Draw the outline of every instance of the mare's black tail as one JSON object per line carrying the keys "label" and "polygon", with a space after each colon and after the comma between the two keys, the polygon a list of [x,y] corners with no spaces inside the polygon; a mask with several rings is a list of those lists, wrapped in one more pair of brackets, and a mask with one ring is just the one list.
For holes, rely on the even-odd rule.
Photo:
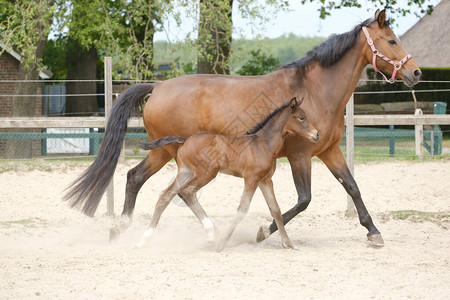
{"label": "mare's black tail", "polygon": [[139,147],[145,150],[151,150],[156,148],[163,147],[170,144],[174,144],[176,143],[183,144],[186,140],[187,138],[176,136],[168,136],[170,137],[165,137],[149,142],[139,142]]}
{"label": "mare's black tail", "polygon": [[115,102],[112,108],[107,124],[103,141],[96,159],[82,175],[69,187],[67,192],[62,199],[66,200],[70,200],[70,207],[81,207],[82,212],[89,216],[93,216],[105,191],[113,176],[118,160],[127,128],[127,123],[133,112],[138,110],[138,108],[144,104],[148,95],[152,92],[155,84],[140,84],[132,87],[125,91]]}

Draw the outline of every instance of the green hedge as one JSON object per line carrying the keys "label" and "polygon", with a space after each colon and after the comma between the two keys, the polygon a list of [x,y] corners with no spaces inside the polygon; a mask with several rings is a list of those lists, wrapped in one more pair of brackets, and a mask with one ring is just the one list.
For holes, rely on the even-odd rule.
{"label": "green hedge", "polygon": [[[413,101],[411,93],[391,93],[387,94],[355,94],[355,104],[378,104],[386,102],[390,102]],[[361,86],[356,88],[355,92],[384,91],[408,91],[412,90],[400,81],[393,84],[379,81],[368,81],[365,86]],[[450,68],[421,68],[422,74],[422,80],[427,81],[450,81]],[[450,92],[417,92],[416,97],[418,101],[428,101],[432,102],[439,101],[447,103],[447,114],[449,109]],[[443,83],[421,82],[413,87],[414,90],[425,90],[450,89],[450,83]],[[381,75],[375,72],[373,68],[367,68],[367,75],[368,79],[382,79]]]}

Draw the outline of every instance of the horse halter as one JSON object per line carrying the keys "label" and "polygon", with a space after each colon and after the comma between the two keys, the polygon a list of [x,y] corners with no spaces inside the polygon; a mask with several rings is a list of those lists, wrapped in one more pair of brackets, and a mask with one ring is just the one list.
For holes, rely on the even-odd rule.
{"label": "horse halter", "polygon": [[[369,34],[366,26],[363,26],[362,29],[366,37],[368,45],[369,45],[372,51],[373,55],[372,64],[374,68],[375,71],[379,73],[384,77],[385,81],[391,83],[391,84],[395,82],[395,77],[398,70],[401,69],[402,65],[412,57],[409,53],[399,62],[395,62],[382,54],[377,50],[372,39]],[[377,56],[394,66],[394,70],[390,79],[388,80],[386,76],[377,68],[376,63],[376,58]]]}

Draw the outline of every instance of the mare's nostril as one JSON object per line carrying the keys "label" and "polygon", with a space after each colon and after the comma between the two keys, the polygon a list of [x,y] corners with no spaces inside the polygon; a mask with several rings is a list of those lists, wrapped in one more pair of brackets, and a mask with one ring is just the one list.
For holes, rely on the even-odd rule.
{"label": "mare's nostril", "polygon": [[418,69],[417,69],[414,71],[414,75],[416,78],[420,78],[422,74],[422,72]]}

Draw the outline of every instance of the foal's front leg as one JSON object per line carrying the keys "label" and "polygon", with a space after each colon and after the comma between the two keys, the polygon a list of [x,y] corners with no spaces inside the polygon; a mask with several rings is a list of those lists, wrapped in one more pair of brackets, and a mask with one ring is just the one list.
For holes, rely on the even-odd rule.
{"label": "foal's front leg", "polygon": [[280,209],[275,197],[272,180],[270,178],[261,182],[259,185],[270,211],[271,214],[275,222],[280,233],[282,244],[284,248],[297,249],[292,242],[288,236],[283,223],[283,217]]}
{"label": "foal's front leg", "polygon": [[217,251],[221,251],[229,240],[232,234],[239,223],[243,220],[249,209],[250,204],[253,196],[257,187],[257,182],[250,181],[250,182],[246,181],[240,204],[237,210],[237,214],[234,220],[227,231],[224,237],[218,246]]}

